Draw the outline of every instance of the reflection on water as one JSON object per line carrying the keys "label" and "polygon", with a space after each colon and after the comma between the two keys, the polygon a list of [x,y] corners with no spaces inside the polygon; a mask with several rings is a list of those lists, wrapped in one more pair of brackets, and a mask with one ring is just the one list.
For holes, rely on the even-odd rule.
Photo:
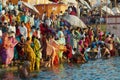
{"label": "reflection on water", "polygon": [[[62,65],[52,67],[52,69],[44,69],[40,71],[42,72],[38,73],[38,76],[34,78],[30,79],[33,80],[120,80],[120,57],[115,57],[117,58],[113,58],[105,60],[100,59],[95,61],[89,61],[88,63],[81,65],[63,64],[65,65],[61,64]],[[15,75],[11,73],[6,73],[3,78],[5,79],[3,80],[7,80],[7,78],[8,76],[10,80],[16,80],[15,77]]]}
{"label": "reflection on water", "polygon": [[8,72],[3,72],[0,74],[1,76],[0,75],[0,80],[20,80],[20,79],[16,74],[15,76],[14,72],[10,71]]}

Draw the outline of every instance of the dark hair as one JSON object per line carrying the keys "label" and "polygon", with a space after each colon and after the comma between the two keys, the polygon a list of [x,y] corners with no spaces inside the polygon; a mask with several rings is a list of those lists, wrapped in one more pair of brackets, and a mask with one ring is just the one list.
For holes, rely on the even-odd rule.
{"label": "dark hair", "polygon": [[25,22],[23,21],[22,21],[21,24]]}
{"label": "dark hair", "polygon": [[27,41],[31,40],[30,39],[30,37],[27,37]]}
{"label": "dark hair", "polygon": [[33,36],[32,36],[32,41],[37,37]]}
{"label": "dark hair", "polygon": [[114,37],[114,34],[112,34],[111,37]]}
{"label": "dark hair", "polygon": [[62,30],[62,28],[59,29]]}

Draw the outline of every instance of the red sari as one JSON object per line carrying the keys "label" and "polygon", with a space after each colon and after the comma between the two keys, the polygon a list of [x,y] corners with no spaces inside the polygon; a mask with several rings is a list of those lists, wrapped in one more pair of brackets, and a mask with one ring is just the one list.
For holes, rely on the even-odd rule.
{"label": "red sari", "polygon": [[42,35],[46,34],[45,33],[45,28],[43,24],[41,22],[40,26],[40,30]]}
{"label": "red sari", "polygon": [[67,49],[64,53],[65,56],[69,59],[71,59],[73,55],[72,54],[72,46],[69,44],[67,44],[66,47]]}

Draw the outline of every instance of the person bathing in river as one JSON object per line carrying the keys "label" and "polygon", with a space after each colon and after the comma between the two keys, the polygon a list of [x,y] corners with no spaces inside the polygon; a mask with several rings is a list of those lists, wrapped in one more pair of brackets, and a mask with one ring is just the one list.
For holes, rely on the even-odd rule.
{"label": "person bathing in river", "polygon": [[84,43],[85,39],[83,38],[79,41],[78,45],[79,43],[79,51],[82,58],[82,63],[84,63],[86,61],[84,53],[85,49]]}
{"label": "person bathing in river", "polygon": [[68,62],[70,62],[70,60],[71,60],[73,55],[72,54],[72,47],[69,42],[68,44],[67,42],[66,46],[67,50],[63,53],[67,58]]}
{"label": "person bathing in river", "polygon": [[108,43],[108,47],[110,51],[111,56],[115,56],[115,54],[114,43],[111,39]]}
{"label": "person bathing in river", "polygon": [[36,65],[36,70],[39,70],[40,68],[40,59],[41,51],[40,50],[41,46],[39,41],[34,35],[32,38],[32,43],[33,41],[32,46],[33,50],[36,56],[35,67]]}
{"label": "person bathing in river", "polygon": [[53,56],[55,66],[56,65],[59,63],[59,59],[58,55],[59,49],[59,45],[57,41],[55,41],[55,36],[51,34],[49,41],[49,44],[55,48],[55,54]]}
{"label": "person bathing in river", "polygon": [[63,29],[61,27],[57,34],[58,38],[58,41],[57,41],[60,45],[59,49],[60,47],[61,49],[58,54],[60,62],[62,62],[63,52],[65,51],[61,50],[65,47],[63,46],[66,45],[65,36],[63,32]]}
{"label": "person bathing in river", "polygon": [[103,58],[110,58],[110,52],[106,45],[104,45],[102,49],[102,52]]}
{"label": "person bathing in river", "polygon": [[29,68],[30,72],[34,71],[35,66],[36,56],[31,46],[31,40],[28,36],[27,39],[25,43],[24,50],[24,51],[27,56],[27,60],[30,61],[30,65]]}
{"label": "person bathing in river", "polygon": [[25,57],[24,49],[25,41],[24,36],[21,35],[20,37],[19,35],[20,41],[16,46],[16,49],[18,53],[18,58],[20,61],[24,61],[26,56]]}
{"label": "person bathing in river", "polygon": [[19,75],[20,78],[23,79],[27,79],[31,76],[30,75],[29,67],[31,63],[28,61],[24,61],[23,65],[18,67]]}

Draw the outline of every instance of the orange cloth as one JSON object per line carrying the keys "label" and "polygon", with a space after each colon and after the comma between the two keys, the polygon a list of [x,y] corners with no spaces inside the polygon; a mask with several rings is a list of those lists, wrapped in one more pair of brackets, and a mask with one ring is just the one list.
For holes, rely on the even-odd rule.
{"label": "orange cloth", "polygon": [[29,22],[27,22],[25,26],[26,26],[27,30],[28,34],[27,32],[28,36],[29,37],[30,37],[31,27]]}

